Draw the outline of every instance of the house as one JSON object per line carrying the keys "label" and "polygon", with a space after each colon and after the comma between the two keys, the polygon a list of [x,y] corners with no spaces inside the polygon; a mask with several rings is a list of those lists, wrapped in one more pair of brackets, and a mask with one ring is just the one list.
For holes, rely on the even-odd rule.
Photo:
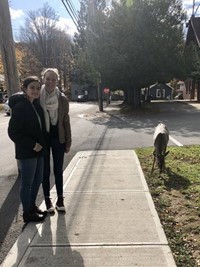
{"label": "house", "polygon": [[[188,28],[185,45],[186,47],[190,45],[191,43],[195,44],[200,50],[200,17],[195,17],[193,14],[187,24],[187,27]],[[186,93],[190,95],[190,99],[196,99],[199,103],[200,101],[200,81],[194,78],[190,78],[192,77],[189,78],[185,80],[186,89]]]}
{"label": "house", "polygon": [[186,40],[185,45],[187,46],[192,42],[199,46],[200,48],[200,17],[196,17],[193,15],[192,15],[188,23],[187,24],[188,31],[187,32]]}
{"label": "house", "polygon": [[173,99],[173,95],[174,89],[170,86],[168,84],[162,83],[156,83],[158,84],[151,85],[149,89],[149,95],[150,95],[152,100],[169,100]]}
{"label": "house", "polygon": [[[183,81],[178,81],[177,83],[175,92],[178,94],[180,94],[181,93],[183,97],[183,99],[189,99],[187,100],[191,99],[191,89],[189,85],[188,87],[188,83],[186,88],[186,83]],[[185,81],[188,82],[188,80]]]}
{"label": "house", "polygon": [[5,88],[5,76],[2,74],[0,74],[0,103],[3,103],[5,99],[5,93],[6,95]]}
{"label": "house", "polygon": [[77,101],[78,99],[78,95],[87,95],[87,99],[90,101],[96,101],[97,99],[97,87],[93,86],[95,87],[90,86],[86,84],[85,85],[81,85],[77,83],[73,83],[72,81],[71,86],[71,100],[73,101]]}
{"label": "house", "polygon": [[0,74],[0,90],[4,90],[5,84],[5,76],[2,74]]}

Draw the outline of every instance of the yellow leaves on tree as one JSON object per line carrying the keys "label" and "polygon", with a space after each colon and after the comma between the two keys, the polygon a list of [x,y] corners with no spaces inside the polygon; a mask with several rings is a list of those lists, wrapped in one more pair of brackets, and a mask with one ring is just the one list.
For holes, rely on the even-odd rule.
{"label": "yellow leaves on tree", "polygon": [[[22,79],[27,76],[30,75],[36,75],[40,74],[41,69],[40,62],[39,63],[36,59],[30,52],[24,44],[20,43],[15,43],[15,50],[17,65],[19,75]],[[4,74],[4,70],[3,65],[2,55],[0,53],[0,74]]]}

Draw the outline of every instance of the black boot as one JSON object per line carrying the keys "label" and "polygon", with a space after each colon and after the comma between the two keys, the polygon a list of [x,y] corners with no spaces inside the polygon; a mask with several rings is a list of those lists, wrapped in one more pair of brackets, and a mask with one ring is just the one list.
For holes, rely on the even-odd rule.
{"label": "black boot", "polygon": [[37,213],[41,215],[45,215],[46,216],[47,215],[47,211],[42,211],[41,208],[40,210],[38,206],[34,205],[31,210],[31,213]]}
{"label": "black boot", "polygon": [[46,216],[38,214],[39,213],[29,212],[27,213],[23,213],[23,219],[25,223],[32,222],[40,222],[44,221],[44,220]]}
{"label": "black boot", "polygon": [[65,212],[66,210],[65,211],[64,201],[64,197],[60,196],[59,195],[56,203],[56,207],[57,211]]}

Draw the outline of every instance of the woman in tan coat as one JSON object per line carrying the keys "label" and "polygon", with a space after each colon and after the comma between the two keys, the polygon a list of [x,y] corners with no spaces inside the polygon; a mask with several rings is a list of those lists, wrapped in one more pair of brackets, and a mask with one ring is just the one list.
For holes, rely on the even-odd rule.
{"label": "woman in tan coat", "polygon": [[44,166],[43,189],[47,211],[48,212],[54,212],[54,208],[50,196],[50,154],[52,151],[53,162],[53,166],[55,178],[55,183],[57,192],[57,196],[56,209],[59,211],[65,211],[63,199],[63,169],[64,153],[68,153],[70,149],[71,145],[71,130],[69,114],[69,103],[67,97],[63,93],[59,91],[57,85],[59,78],[59,74],[57,69],[49,68],[44,71],[42,75],[43,81],[43,85],[41,90],[40,99],[40,103],[44,111],[45,121],[47,133],[47,139],[46,137],[48,152],[46,157],[45,155]]}

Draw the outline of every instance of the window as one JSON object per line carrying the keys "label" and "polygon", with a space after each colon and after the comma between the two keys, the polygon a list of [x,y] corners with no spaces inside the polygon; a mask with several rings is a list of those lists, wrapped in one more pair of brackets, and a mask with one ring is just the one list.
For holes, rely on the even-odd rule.
{"label": "window", "polygon": [[164,99],[165,97],[165,89],[162,89],[163,97]]}
{"label": "window", "polygon": [[158,89],[156,91],[156,98],[161,98],[161,91],[162,90]]}

